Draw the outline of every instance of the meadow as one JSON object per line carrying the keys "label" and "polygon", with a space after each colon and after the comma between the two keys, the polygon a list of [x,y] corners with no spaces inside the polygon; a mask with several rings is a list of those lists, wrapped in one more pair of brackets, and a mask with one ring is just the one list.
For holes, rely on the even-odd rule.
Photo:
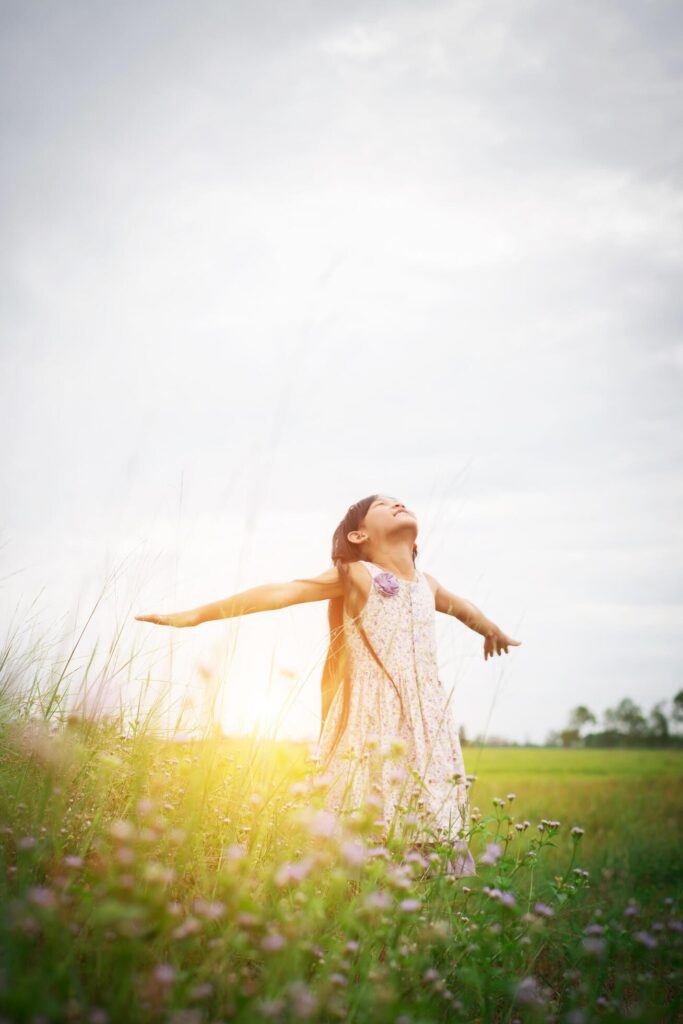
{"label": "meadow", "polygon": [[464,747],[471,808],[470,847],[477,861],[477,876],[459,878],[447,873],[448,849],[416,849],[389,836],[381,843],[372,802],[343,821],[324,807],[325,781],[305,744],[216,736],[185,742],[162,741],[146,730],[123,737],[115,723],[70,717],[58,725],[33,718],[5,716],[2,726],[0,785],[2,888],[0,1021],[169,1022],[173,1024],[218,1024],[222,1021],[506,1022],[676,1021],[681,1018],[681,888],[683,861],[680,752]]}

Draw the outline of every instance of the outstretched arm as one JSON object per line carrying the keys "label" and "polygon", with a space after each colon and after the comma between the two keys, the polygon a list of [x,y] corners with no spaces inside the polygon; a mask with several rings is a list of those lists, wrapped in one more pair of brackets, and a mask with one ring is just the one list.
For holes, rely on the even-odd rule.
{"label": "outstretched arm", "polygon": [[500,655],[504,651],[508,654],[508,646],[514,646],[521,645],[521,641],[511,639],[476,606],[472,602],[449,591],[432,576],[424,573],[434,593],[436,610],[454,616],[470,628],[485,637],[484,652],[484,660],[496,653]]}
{"label": "outstretched arm", "polygon": [[195,626],[207,621],[234,617],[261,611],[267,611],[307,602],[329,599],[340,596],[343,592],[338,570],[332,567],[316,577],[296,579],[288,582],[262,584],[231,596],[187,611],[164,614],[137,615],[135,620],[179,627]]}

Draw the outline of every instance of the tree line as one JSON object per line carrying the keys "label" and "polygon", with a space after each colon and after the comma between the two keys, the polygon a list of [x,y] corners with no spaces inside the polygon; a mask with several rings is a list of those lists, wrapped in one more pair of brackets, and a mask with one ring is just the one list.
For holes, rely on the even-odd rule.
{"label": "tree line", "polygon": [[558,731],[551,731],[546,738],[546,746],[579,747],[683,747],[683,736],[679,730],[683,720],[683,689],[669,701],[658,701],[646,715],[639,705],[629,698],[622,699],[615,707],[606,709],[602,715],[602,728],[589,732],[589,727],[599,725],[596,715],[586,705],[579,705],[570,711],[566,727]]}

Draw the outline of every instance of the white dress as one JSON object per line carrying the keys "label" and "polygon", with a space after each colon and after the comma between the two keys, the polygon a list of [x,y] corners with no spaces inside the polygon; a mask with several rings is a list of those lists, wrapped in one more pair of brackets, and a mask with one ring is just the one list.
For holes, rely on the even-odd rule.
{"label": "white dress", "polygon": [[[411,840],[446,842],[460,854],[453,873],[460,875],[476,875],[476,868],[464,836],[469,827],[469,805],[464,762],[451,702],[438,675],[434,595],[424,574],[417,570],[415,582],[403,580],[367,561],[361,561],[373,579],[367,602],[359,616],[353,618],[344,608],[343,621],[351,685],[349,715],[345,729],[332,752],[331,747],[341,715],[343,694],[341,683],[331,703],[317,747],[320,769],[332,779],[326,791],[326,804],[337,813],[353,812],[370,796],[385,835],[402,831],[397,809],[404,814],[403,823],[412,827]],[[360,627],[364,628],[368,640],[394,682],[375,659],[363,640]]]}

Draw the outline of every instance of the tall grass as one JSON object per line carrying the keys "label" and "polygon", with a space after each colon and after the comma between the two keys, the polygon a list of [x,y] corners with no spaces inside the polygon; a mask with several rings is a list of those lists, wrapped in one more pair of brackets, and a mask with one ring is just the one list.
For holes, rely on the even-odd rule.
{"label": "tall grass", "polygon": [[73,655],[45,672],[11,633],[0,656],[1,971],[0,1013],[7,1021],[170,1022],[177,1024],[229,1021],[506,1022],[674,1021],[681,1015],[681,756],[656,752],[466,750],[472,818],[468,838],[479,874],[461,879],[448,870],[453,856],[446,843],[422,848],[383,834],[370,800],[348,816],[334,815],[325,805],[326,782],[305,745],[245,737],[229,740],[212,728],[201,738],[176,741],[159,736],[158,721],[168,709],[121,708],[119,715],[84,715],[68,699],[68,683],[86,676],[93,657],[75,674]]}

